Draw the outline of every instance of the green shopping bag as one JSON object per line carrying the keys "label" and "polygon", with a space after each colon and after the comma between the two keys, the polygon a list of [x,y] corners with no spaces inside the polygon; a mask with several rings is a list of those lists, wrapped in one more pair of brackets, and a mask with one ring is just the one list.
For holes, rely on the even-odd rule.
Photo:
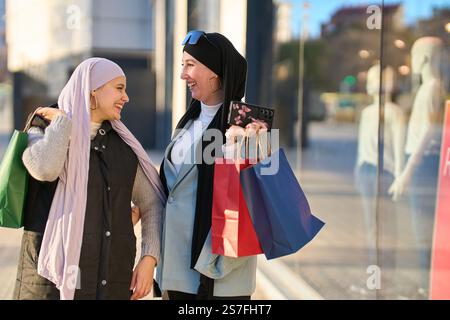
{"label": "green shopping bag", "polygon": [[22,161],[22,155],[28,144],[28,136],[27,132],[30,127],[36,111],[35,111],[28,121],[23,131],[15,130],[0,165],[0,227],[21,228],[23,225],[23,212],[28,184],[29,174]]}

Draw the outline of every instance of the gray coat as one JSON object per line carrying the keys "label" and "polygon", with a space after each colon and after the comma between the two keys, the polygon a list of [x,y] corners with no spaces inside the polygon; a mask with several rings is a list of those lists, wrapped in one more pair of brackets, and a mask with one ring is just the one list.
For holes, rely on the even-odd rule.
{"label": "gray coat", "polygon": [[[161,261],[157,271],[157,282],[162,290],[170,290],[196,294],[200,283],[200,273],[214,279],[214,296],[220,297],[243,296],[249,296],[255,291],[256,265],[256,256],[236,258],[227,257],[211,253],[211,236],[209,232],[204,246],[195,266],[195,270],[190,269],[192,237],[195,213],[198,172],[196,164],[199,160],[196,155],[201,154],[201,144],[197,142],[195,146],[197,153],[191,148],[191,159],[197,160],[183,164],[178,174],[169,159],[169,155],[175,142],[182,134],[178,134],[172,140],[165,152],[164,161],[164,170],[169,191],[164,217]],[[189,121],[184,128],[189,128],[193,121]]]}

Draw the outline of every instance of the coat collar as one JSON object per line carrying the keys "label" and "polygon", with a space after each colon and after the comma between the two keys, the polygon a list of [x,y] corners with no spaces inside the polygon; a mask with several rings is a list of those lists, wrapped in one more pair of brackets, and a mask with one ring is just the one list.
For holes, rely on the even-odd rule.
{"label": "coat collar", "polygon": [[104,121],[98,130],[97,134],[91,142],[91,149],[93,149],[96,151],[102,152],[107,147],[106,142],[106,137],[108,133],[112,130],[112,126],[110,122],[108,121]]}
{"label": "coat collar", "polygon": [[[175,168],[170,160],[170,154],[176,141],[180,138],[184,130],[179,130],[181,131],[174,135],[174,137],[166,149],[165,154],[165,159],[164,163],[166,164],[166,168],[170,170],[173,175],[177,177],[174,184],[170,190],[175,189],[180,183],[191,171],[195,167],[197,162],[202,159],[198,159],[197,155],[200,151],[200,157],[201,155],[201,145],[202,140],[201,138],[197,141],[195,143],[188,151],[191,155],[192,162],[188,163],[183,163],[177,175]],[[188,128],[192,124],[193,120],[189,120],[186,124],[184,128]]]}

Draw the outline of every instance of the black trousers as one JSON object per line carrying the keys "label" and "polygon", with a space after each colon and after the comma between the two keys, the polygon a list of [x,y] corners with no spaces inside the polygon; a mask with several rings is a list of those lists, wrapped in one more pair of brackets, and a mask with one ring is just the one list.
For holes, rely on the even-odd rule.
{"label": "black trousers", "polygon": [[[213,296],[214,288],[214,279],[209,278],[201,274],[200,279],[200,283],[197,294],[193,294],[177,291],[168,290],[161,293],[162,300],[251,300],[251,296],[235,296],[219,297]],[[156,281],[154,281],[154,292],[155,296],[159,296],[161,292],[158,285]]]}
{"label": "black trousers", "polygon": [[[162,294],[162,299],[165,300],[204,300],[202,297],[197,294],[192,294],[176,291],[164,291]],[[249,300],[252,298],[249,296],[241,296],[221,297],[217,297],[213,296],[208,299],[209,300]]]}

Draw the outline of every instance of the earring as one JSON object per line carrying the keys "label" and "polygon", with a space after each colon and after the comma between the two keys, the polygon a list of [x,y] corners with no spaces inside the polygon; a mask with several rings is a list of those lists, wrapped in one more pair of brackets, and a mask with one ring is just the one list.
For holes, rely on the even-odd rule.
{"label": "earring", "polygon": [[95,110],[98,109],[98,105],[97,98],[93,95],[95,102],[95,108],[90,107],[91,110]]}

